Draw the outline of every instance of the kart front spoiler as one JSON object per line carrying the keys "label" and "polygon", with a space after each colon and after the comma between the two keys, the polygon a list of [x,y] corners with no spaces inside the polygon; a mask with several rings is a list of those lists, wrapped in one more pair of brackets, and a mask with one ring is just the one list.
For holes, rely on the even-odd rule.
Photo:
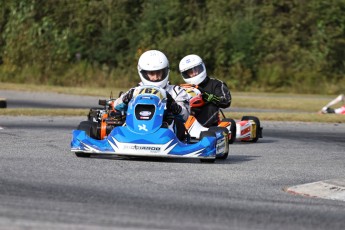
{"label": "kart front spoiler", "polygon": [[184,143],[179,141],[171,130],[165,128],[161,128],[155,133],[147,135],[134,134],[125,127],[122,126],[114,128],[108,136],[102,140],[97,140],[90,137],[83,130],[75,130],[72,132],[71,151],[76,153],[101,154],[107,154],[123,156],[138,156],[159,157],[188,158],[211,159],[215,159],[216,155],[216,137],[205,137],[197,143]]}

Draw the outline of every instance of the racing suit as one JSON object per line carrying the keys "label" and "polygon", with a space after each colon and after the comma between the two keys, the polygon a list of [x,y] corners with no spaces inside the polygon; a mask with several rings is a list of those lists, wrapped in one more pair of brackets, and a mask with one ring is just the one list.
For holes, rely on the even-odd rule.
{"label": "racing suit", "polygon": [[207,76],[198,86],[203,90],[207,92],[215,95],[219,97],[219,102],[208,102],[203,106],[199,108],[193,108],[192,113],[201,124],[206,127],[216,126],[218,125],[220,108],[226,108],[230,107],[231,103],[231,95],[230,91],[225,83],[217,79]]}
{"label": "racing suit", "polygon": [[341,106],[343,107],[335,108],[337,109],[329,108],[330,107],[323,108],[322,112],[320,113],[328,113],[341,114],[345,114],[345,106]]}
{"label": "racing suit", "polygon": [[[189,96],[184,89],[179,86],[175,85],[171,85],[168,83],[164,88],[172,97],[176,102],[178,104],[182,107],[181,112],[177,115],[184,123],[188,118],[190,114],[189,97]],[[167,108],[169,112],[169,110],[171,108]]]}
{"label": "racing suit", "polygon": [[[340,95],[330,102],[325,106],[324,106],[320,112],[321,113],[325,114],[327,113],[344,114],[345,114],[345,98],[344,94],[340,94]],[[329,107],[334,105],[338,103],[339,103],[342,102],[344,105],[341,107],[334,109]]]}

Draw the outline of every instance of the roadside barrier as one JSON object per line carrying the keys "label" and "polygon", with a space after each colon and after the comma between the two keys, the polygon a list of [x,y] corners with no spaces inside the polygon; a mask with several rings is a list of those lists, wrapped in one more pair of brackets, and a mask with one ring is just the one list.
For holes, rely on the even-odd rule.
{"label": "roadside barrier", "polygon": [[0,98],[0,108],[6,108],[7,107],[7,103],[5,98]]}

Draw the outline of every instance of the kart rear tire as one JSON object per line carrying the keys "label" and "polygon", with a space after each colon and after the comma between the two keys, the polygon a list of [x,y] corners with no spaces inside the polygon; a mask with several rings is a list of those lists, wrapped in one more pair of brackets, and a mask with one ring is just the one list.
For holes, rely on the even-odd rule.
{"label": "kart rear tire", "polygon": [[236,131],[237,133],[236,123],[234,119],[229,118],[225,118],[221,121],[230,122],[231,126],[230,127],[231,135],[231,139],[229,139],[229,144],[233,144],[235,142],[236,138]]}
{"label": "kart rear tire", "polygon": [[97,137],[97,124],[96,122],[88,121],[83,121],[78,125],[77,130],[80,130],[85,131],[86,134],[92,138],[96,139],[100,139],[98,138]]}
{"label": "kart rear tire", "polygon": [[[200,140],[205,137],[216,137],[216,135],[214,131],[202,131],[200,134]],[[214,163],[216,159],[216,158],[212,159],[200,159],[200,162],[205,163]]]}
{"label": "kart rear tire", "polygon": [[75,155],[78,157],[85,158],[89,158],[91,155],[92,154],[80,152],[75,152]]}
{"label": "kart rear tire", "polygon": [[260,125],[260,121],[257,117],[253,116],[243,116],[241,120],[243,121],[244,120],[253,120],[255,122],[256,126],[256,137],[253,139],[248,142],[252,142],[254,143],[258,141],[258,139],[262,137],[262,129]]}
{"label": "kart rear tire", "polygon": [[218,157],[215,158],[223,160],[227,159],[229,152],[229,141],[228,137],[229,131],[226,127],[211,127],[210,126],[209,131],[220,132],[225,132],[226,134],[226,138],[225,136],[226,140],[227,150],[222,156]]}

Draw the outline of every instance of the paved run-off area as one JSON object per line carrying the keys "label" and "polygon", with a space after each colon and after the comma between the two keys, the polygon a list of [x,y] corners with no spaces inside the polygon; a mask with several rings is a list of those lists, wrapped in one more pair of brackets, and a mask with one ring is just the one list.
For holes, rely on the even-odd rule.
{"label": "paved run-off area", "polygon": [[345,179],[331,179],[333,180],[329,180],[321,181],[293,186],[285,189],[286,192],[293,194],[301,195],[305,196],[321,198],[328,199],[345,201]]}

